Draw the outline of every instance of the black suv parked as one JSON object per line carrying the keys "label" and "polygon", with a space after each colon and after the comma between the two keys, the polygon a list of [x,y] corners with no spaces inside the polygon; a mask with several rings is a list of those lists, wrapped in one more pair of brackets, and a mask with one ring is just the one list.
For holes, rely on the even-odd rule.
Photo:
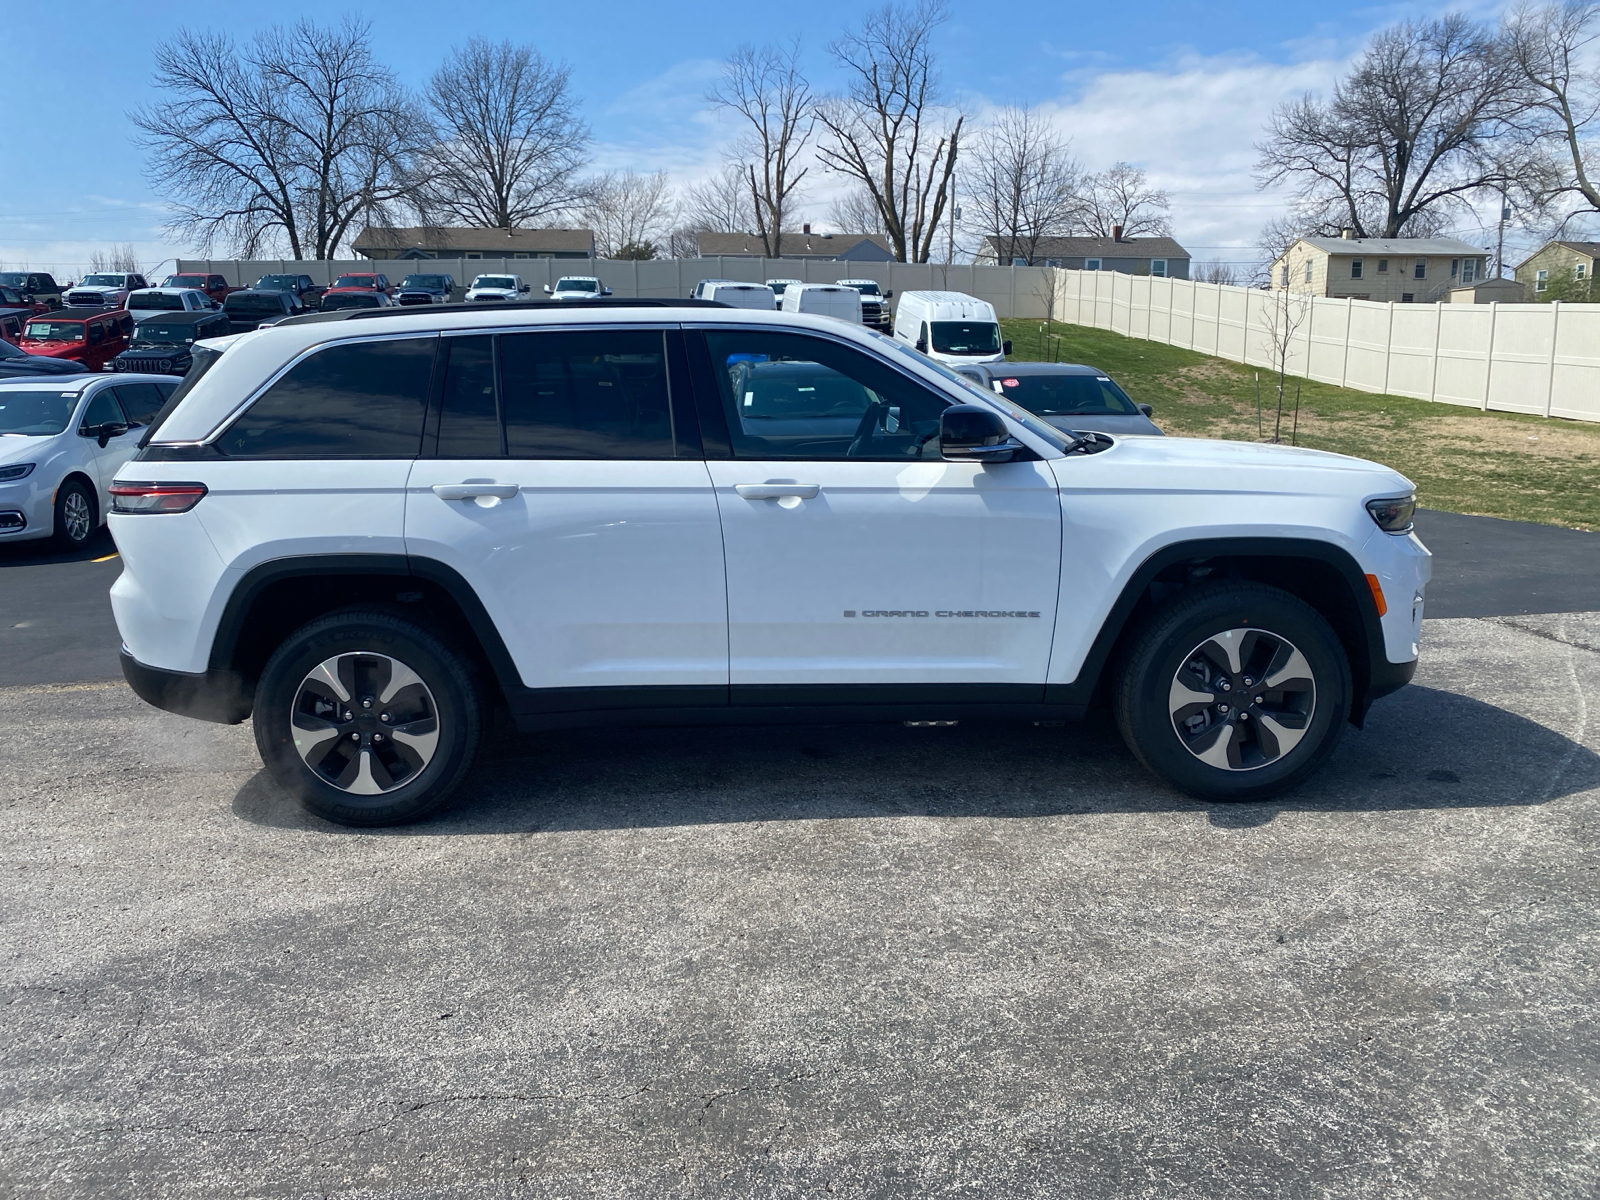
{"label": "black suv parked", "polygon": [[229,317],[221,312],[178,312],[145,319],[137,324],[130,348],[117,356],[109,365],[114,372],[185,375],[192,364],[192,345],[202,339],[226,336],[233,331]]}

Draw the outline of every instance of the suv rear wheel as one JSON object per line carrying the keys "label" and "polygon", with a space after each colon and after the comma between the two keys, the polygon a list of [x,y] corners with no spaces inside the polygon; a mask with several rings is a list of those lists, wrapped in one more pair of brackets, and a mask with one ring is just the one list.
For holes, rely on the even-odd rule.
{"label": "suv rear wheel", "polygon": [[1343,648],[1326,620],[1306,603],[1287,593],[1260,584],[1215,584],[1186,593],[1155,614],[1136,638],[1114,687],[1113,704],[1121,735],[1142,764],[1182,791],[1205,800],[1256,800],[1293,788],[1315,771],[1335,749],[1349,715],[1352,689],[1350,669]]}
{"label": "suv rear wheel", "polygon": [[382,826],[417,820],[441,808],[471,766],[481,735],[481,705],[469,662],[437,638],[409,620],[376,609],[339,612],[313,620],[289,636],[271,656],[260,678],[254,710],[255,735],[262,759],[279,784],[320,817],[345,825]]}

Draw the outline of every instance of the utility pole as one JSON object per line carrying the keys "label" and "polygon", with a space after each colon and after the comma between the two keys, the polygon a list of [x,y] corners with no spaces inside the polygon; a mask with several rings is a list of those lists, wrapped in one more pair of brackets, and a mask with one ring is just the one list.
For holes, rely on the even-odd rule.
{"label": "utility pole", "polygon": [[952,182],[950,219],[948,227],[947,257],[946,261],[947,265],[953,264],[953,243],[955,226],[961,220],[961,207],[955,200],[954,186]]}
{"label": "utility pole", "polygon": [[1511,209],[1503,191],[1502,194],[1502,202],[1498,227],[1498,234],[1496,256],[1496,279],[1503,279],[1503,256],[1504,234],[1506,222],[1511,218]]}

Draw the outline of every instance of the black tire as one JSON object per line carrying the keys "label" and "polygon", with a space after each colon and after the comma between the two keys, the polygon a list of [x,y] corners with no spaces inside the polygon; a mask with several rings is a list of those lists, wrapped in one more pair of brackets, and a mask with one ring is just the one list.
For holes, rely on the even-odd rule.
{"label": "black tire", "polygon": [[63,550],[80,550],[94,535],[99,526],[98,508],[93,490],[80,480],[70,478],[57,489],[54,507],[54,541]]}
{"label": "black tire", "polygon": [[[321,617],[293,632],[273,653],[261,675],[254,706],[254,730],[261,758],[278,783],[315,814],[338,824],[372,827],[412,822],[439,810],[470,769],[481,738],[482,705],[471,661],[410,619],[379,610],[350,610]],[[339,689],[311,674],[332,661]],[[395,688],[386,706],[381,691],[392,683]],[[369,709],[359,706],[363,698],[375,701]]]}
{"label": "black tire", "polygon": [[1220,583],[1188,590],[1154,613],[1134,639],[1113,685],[1113,709],[1123,739],[1142,764],[1178,789],[1202,800],[1257,801],[1296,787],[1318,769],[1336,747],[1349,716],[1352,692],[1351,673],[1345,651],[1327,621],[1305,602],[1281,590],[1254,583]]}

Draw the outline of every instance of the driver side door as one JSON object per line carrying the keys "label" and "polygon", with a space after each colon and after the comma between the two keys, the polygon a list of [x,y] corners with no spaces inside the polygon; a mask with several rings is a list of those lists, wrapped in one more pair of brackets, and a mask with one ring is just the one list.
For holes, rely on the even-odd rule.
{"label": "driver side door", "polygon": [[734,704],[838,704],[1041,700],[1048,663],[1060,578],[1061,512],[1055,480],[1043,461],[983,464],[943,461],[936,432],[950,397],[843,340],[761,327],[707,327],[691,334],[697,400],[725,546],[732,697]]}

